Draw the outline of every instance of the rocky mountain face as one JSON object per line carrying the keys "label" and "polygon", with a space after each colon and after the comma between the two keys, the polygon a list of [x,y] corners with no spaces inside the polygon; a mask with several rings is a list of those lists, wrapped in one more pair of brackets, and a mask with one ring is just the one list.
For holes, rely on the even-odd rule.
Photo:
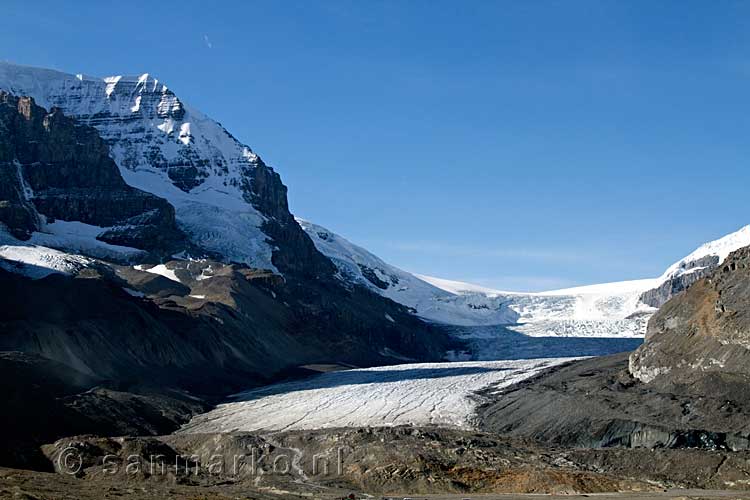
{"label": "rocky mountain face", "polygon": [[[98,81],[32,69],[4,69],[18,72],[14,81],[75,113],[71,119],[58,106],[46,111],[29,98],[0,93],[0,143],[7,193],[2,203],[4,225],[17,240],[6,239],[3,268],[43,280],[33,281],[6,275],[7,287],[26,299],[13,310],[3,310],[5,333],[0,340],[3,349],[31,351],[72,366],[94,377],[135,378],[163,369],[174,375],[199,368],[221,378],[235,373],[274,373],[307,361],[324,360],[364,364],[389,362],[379,353],[388,351],[419,359],[439,359],[450,341],[412,316],[406,308],[361,288],[346,286],[334,276],[335,267],[315,246],[291,215],[281,177],[216,124],[194,111],[188,111],[170,90],[147,77]],[[221,217],[231,224],[251,212],[259,214],[257,230],[271,256],[266,270],[233,260],[241,252],[253,252],[255,234],[227,233],[231,226],[207,227],[205,234],[183,217],[186,212],[194,216]],[[88,258],[56,253],[30,244],[45,244],[89,254]],[[122,258],[103,258],[86,250],[100,243]],[[149,179],[139,183],[167,198],[133,187],[127,182],[143,175]],[[215,251],[233,237],[240,246],[223,254]],[[165,132],[145,120],[159,120],[175,129]],[[135,99],[126,119],[121,99]],[[72,223],[73,233],[55,234]],[[52,269],[57,275],[36,271],[39,267]],[[265,259],[262,249],[249,260]],[[187,198],[174,197],[174,190],[181,190]],[[117,351],[132,340],[133,344],[123,353]],[[205,236],[220,243],[205,245]],[[237,195],[229,204],[227,193]],[[186,171],[195,174],[188,183]],[[118,337],[117,347],[108,339]]]}
{"label": "rocky mountain face", "polygon": [[158,256],[177,251],[188,244],[185,236],[176,224],[173,207],[163,199],[127,185],[122,178],[105,145],[94,128],[75,124],[58,109],[48,112],[34,103],[33,99],[26,97],[15,97],[0,91],[0,170],[5,181],[2,188],[4,212],[1,219],[15,235],[26,241],[33,232],[41,229],[43,221],[58,219],[71,220],[105,228],[97,238],[102,241],[154,252]]}
{"label": "rocky mountain face", "polygon": [[150,75],[97,78],[5,63],[0,63],[0,88],[14,95],[33,97],[40,106],[48,109],[57,108],[80,124],[89,125],[98,131],[127,185],[166,199],[174,207],[177,223],[196,247],[222,259],[255,267],[305,276],[331,276],[335,268],[317,251],[288,210],[285,187],[279,175],[246,145],[242,144],[219,124],[182,102],[166,85]]}
{"label": "rocky mountain face", "polygon": [[750,384],[750,248],[743,248],[731,254],[718,269],[693,285],[684,293],[667,302],[650,321],[645,344],[630,357],[630,371],[637,378],[646,383],[669,384],[708,384],[708,379],[722,387],[728,384]]}

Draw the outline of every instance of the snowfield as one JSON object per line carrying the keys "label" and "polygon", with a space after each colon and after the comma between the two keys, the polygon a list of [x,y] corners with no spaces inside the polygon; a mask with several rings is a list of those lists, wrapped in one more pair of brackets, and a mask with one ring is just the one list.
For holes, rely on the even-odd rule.
{"label": "snowfield", "polygon": [[564,337],[613,337],[630,338],[643,336],[649,319],[656,309],[640,302],[640,295],[658,285],[658,280],[650,279],[616,282],[543,292],[529,293],[508,292],[482,288],[469,284],[421,276],[424,280],[463,296],[482,295],[501,301],[516,314],[516,321],[511,325],[506,325],[511,330],[528,336],[543,337],[553,336]]}
{"label": "snowfield", "polygon": [[400,425],[434,425],[470,429],[478,400],[475,391],[491,386],[501,388],[530,377],[544,369],[576,358],[555,358],[529,360],[410,364],[324,373],[305,380],[276,384],[235,395],[236,401],[221,405],[209,412],[195,417],[178,432],[185,433],[203,433],[245,431],[272,431],[342,427],[391,426]]}
{"label": "snowfield", "polygon": [[32,279],[40,279],[53,274],[60,274],[67,275],[74,274],[93,263],[92,259],[79,255],[72,254],[35,244],[34,238],[27,242],[22,242],[11,235],[0,222],[0,269],[22,275]]}

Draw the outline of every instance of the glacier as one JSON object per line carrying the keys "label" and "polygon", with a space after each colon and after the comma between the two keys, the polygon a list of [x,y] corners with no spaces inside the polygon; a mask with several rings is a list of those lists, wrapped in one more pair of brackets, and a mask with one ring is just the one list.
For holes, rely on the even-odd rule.
{"label": "glacier", "polygon": [[545,369],[570,361],[574,358],[473,362],[435,363],[408,364],[324,373],[304,380],[276,384],[234,395],[234,401],[220,405],[210,412],[196,416],[178,432],[183,433],[204,433],[250,431],[273,432],[282,430],[405,425],[433,425],[466,429],[472,429],[472,418],[479,401],[474,393],[490,386],[498,390],[532,376]]}

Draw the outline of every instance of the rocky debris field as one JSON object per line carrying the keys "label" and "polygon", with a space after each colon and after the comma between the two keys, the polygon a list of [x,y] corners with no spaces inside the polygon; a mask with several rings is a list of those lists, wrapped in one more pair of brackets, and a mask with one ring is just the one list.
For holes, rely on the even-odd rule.
{"label": "rocky debris field", "polygon": [[623,353],[604,357],[593,358],[555,367],[507,388],[487,388],[480,393],[486,400],[478,409],[479,428],[486,431],[526,437],[552,445],[583,447],[600,447],[693,448],[740,450],[749,449],[747,416],[749,410],[746,392],[723,390],[719,385],[708,391],[698,391],[695,386],[677,386],[667,387],[643,383],[628,373],[628,353]]}
{"label": "rocky debris field", "polygon": [[108,438],[84,436],[67,438],[42,448],[56,472],[48,473],[0,469],[0,498],[109,498],[126,495],[130,498],[342,498],[353,492],[358,499],[365,494],[378,496],[509,494],[585,494],[622,492],[660,495],[669,488],[714,489],[748,489],[747,473],[750,453],[700,450],[601,449],[597,450],[545,447],[530,441],[478,432],[402,426],[398,427],[299,431],[270,434],[182,434],[157,437]]}

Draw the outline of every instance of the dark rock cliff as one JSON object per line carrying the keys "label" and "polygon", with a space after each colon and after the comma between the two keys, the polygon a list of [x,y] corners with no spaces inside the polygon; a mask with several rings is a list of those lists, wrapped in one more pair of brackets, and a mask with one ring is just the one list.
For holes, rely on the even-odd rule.
{"label": "dark rock cliff", "polygon": [[666,281],[658,287],[645,292],[640,296],[640,300],[646,304],[656,308],[660,307],[674,296],[685,290],[695,282],[711,273],[718,266],[720,259],[718,255],[708,255],[693,261],[683,267],[682,270],[692,270],[692,272],[685,273],[670,279]]}
{"label": "dark rock cliff", "polygon": [[100,236],[100,240],[164,254],[185,246],[186,240],[175,221],[173,207],[161,198],[128,186],[122,178],[116,165],[109,156],[107,147],[94,128],[76,124],[58,109],[47,111],[36,105],[31,98],[13,96],[0,91],[0,174],[5,182],[0,190],[2,196],[0,218],[18,236],[27,237],[30,232],[39,228],[38,213],[52,220],[78,221],[100,227],[117,227]]}
{"label": "dark rock cliff", "polygon": [[553,368],[537,376],[499,391],[488,388],[483,394],[485,402],[478,411],[478,426],[485,430],[530,438],[555,445],[589,448],[696,448],[742,450],[750,449],[750,425],[747,418],[750,412],[745,385],[721,385],[721,381],[714,380],[715,386],[694,387],[689,384],[666,386],[642,383],[628,373],[627,353],[588,359]]}
{"label": "dark rock cliff", "polygon": [[252,204],[262,214],[268,217],[262,228],[276,248],[273,253],[273,264],[282,272],[307,278],[332,278],[336,270],[332,262],[318,251],[310,238],[298,224],[289,210],[287,198],[287,187],[282,183],[280,175],[258,158],[256,166],[247,175],[243,188],[247,202]]}

